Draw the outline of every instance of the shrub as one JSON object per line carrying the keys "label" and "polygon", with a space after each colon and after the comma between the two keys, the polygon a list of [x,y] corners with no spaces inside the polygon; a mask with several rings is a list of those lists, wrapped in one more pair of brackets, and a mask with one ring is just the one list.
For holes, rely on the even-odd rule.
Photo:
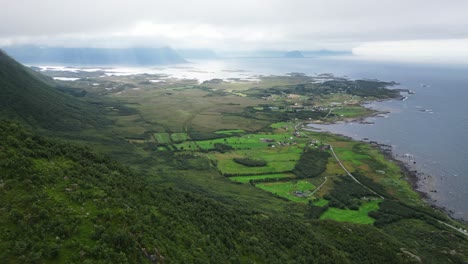
{"label": "shrub", "polygon": [[258,160],[247,158],[234,158],[234,160],[235,162],[244,166],[251,167],[262,167],[267,165],[267,162],[262,160]]}

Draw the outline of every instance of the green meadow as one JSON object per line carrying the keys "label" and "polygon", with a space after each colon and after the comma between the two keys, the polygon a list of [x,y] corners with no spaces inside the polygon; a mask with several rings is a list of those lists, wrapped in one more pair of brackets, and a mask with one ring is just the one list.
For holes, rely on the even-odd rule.
{"label": "green meadow", "polygon": [[342,209],[330,207],[320,217],[320,219],[330,219],[341,222],[347,222],[361,224],[373,224],[375,220],[368,215],[369,212],[379,210],[379,203],[383,200],[374,200],[372,201],[366,202],[359,207],[359,210]]}
{"label": "green meadow", "polygon": [[294,180],[287,182],[274,182],[262,183],[256,184],[256,187],[274,194],[288,199],[296,202],[307,203],[309,199],[308,194],[316,188],[316,186],[306,180]]}

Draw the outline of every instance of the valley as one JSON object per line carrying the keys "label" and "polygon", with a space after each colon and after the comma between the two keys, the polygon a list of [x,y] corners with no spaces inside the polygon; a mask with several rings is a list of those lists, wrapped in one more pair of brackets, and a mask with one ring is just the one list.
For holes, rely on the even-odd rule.
{"label": "valley", "polygon": [[[396,163],[386,158],[379,148],[368,143],[354,141],[341,136],[304,129],[308,123],[326,123],[361,118],[377,113],[362,106],[366,101],[402,98],[398,90],[391,90],[393,83],[374,80],[352,80],[327,74],[312,76],[296,73],[283,76],[255,76],[255,81],[232,79],[213,79],[199,83],[196,79],[180,79],[168,76],[145,74],[119,76],[85,77],[72,82],[62,82],[73,89],[85,91],[89,100],[105,101],[126,109],[124,115],[115,107],[106,107],[112,114],[107,116],[116,124],[100,132],[99,139],[93,140],[93,148],[100,148],[123,162],[131,156],[131,162],[125,162],[133,168],[150,173],[153,181],[183,186],[190,185],[213,191],[219,195],[233,195],[231,188],[244,189],[245,193],[235,198],[245,201],[254,193],[270,198],[255,201],[258,206],[267,208],[279,201],[297,203],[289,213],[297,215],[303,214],[301,206],[321,212],[313,217],[347,222],[373,224],[376,220],[369,212],[377,211],[384,197],[406,205],[420,207],[432,217],[438,218],[444,215],[429,208],[412,189],[405,174]],[[207,170],[217,175],[219,183],[211,182],[202,175]],[[346,178],[349,172],[366,184],[359,186]],[[108,141],[120,141],[111,148]],[[332,155],[331,147],[335,152],[342,164]],[[170,162],[164,161],[159,157],[171,157]],[[177,170],[183,171],[182,176],[175,176]],[[285,210],[276,206],[278,212]],[[200,173],[200,178],[193,176]]]}
{"label": "valley", "polygon": [[[468,249],[467,236],[457,230],[466,226],[423,202],[407,181],[407,174],[375,145],[328,133],[313,131],[307,128],[307,123],[324,123],[359,118],[377,113],[360,105],[366,101],[401,98],[399,92],[389,89],[395,83],[372,80],[352,80],[331,75],[308,76],[296,73],[280,76],[256,76],[254,80],[230,80],[214,79],[202,82],[159,75],[143,74],[120,76],[78,76],[76,81],[53,81],[41,75],[41,80],[48,80],[43,89],[58,91],[74,110],[70,117],[65,109],[56,118],[70,119],[80,115],[80,128],[60,130],[39,125],[29,108],[22,109],[19,116],[26,117],[33,132],[26,131],[18,124],[3,120],[0,165],[2,170],[0,199],[5,213],[0,218],[0,229],[6,236],[0,240],[1,257],[13,263],[46,261],[66,263],[93,262],[203,263],[214,262],[249,263],[253,261],[276,263],[371,263],[378,260],[383,263],[413,263],[416,256],[423,260],[462,262]],[[77,115],[84,105],[87,114]],[[30,98],[40,108],[41,101]]]}

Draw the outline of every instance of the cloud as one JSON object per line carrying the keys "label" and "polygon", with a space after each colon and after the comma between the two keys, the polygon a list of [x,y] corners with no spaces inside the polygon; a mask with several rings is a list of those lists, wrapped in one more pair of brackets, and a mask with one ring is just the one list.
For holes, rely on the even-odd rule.
{"label": "cloud", "polygon": [[359,57],[365,59],[373,59],[393,61],[399,61],[403,60],[408,61],[422,62],[461,63],[468,63],[468,38],[463,39],[428,40],[393,41],[364,43],[352,49],[353,53]]}
{"label": "cloud", "polygon": [[439,0],[352,0],[255,0],[200,0],[196,1],[174,0],[169,1],[143,0],[124,1],[114,0],[82,0],[78,1],[56,0],[2,0],[2,7],[0,11],[0,24],[5,26],[0,27],[0,45],[19,44],[33,44],[63,46],[108,47],[143,46],[169,46],[185,48],[200,47],[219,50],[288,49],[310,50],[315,49],[351,49],[357,47],[357,51],[365,49],[369,50],[378,48],[365,46],[371,43],[390,43],[411,40],[416,41],[462,39],[468,38],[468,1],[462,0],[443,1]]}

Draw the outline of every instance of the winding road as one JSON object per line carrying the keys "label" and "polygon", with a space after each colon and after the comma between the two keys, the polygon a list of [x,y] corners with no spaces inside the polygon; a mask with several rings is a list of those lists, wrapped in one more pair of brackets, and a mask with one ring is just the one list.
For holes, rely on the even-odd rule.
{"label": "winding road", "polygon": [[[346,168],[340,160],[336,154],[332,146],[330,144],[330,149],[334,157],[348,176],[352,178],[354,181],[370,191],[378,196],[383,200],[385,199],[385,198],[377,193],[367,186],[363,184],[352,175]],[[438,220],[436,221],[466,236],[468,236],[468,232],[465,231],[450,224]],[[326,176],[324,182],[317,187],[312,193],[313,194],[319,190],[327,181],[327,177]],[[298,132],[300,131],[300,127],[303,123],[302,122],[295,125],[295,131]],[[302,134],[309,138],[310,138],[310,136],[305,134]]]}
{"label": "winding road", "polygon": [[377,193],[373,190],[367,186],[363,184],[358,180],[347,170],[343,164],[339,159],[336,154],[332,146],[330,144],[330,149],[334,156],[337,161],[343,169],[347,174],[350,177],[357,183],[370,191],[384,200],[385,198]]}

